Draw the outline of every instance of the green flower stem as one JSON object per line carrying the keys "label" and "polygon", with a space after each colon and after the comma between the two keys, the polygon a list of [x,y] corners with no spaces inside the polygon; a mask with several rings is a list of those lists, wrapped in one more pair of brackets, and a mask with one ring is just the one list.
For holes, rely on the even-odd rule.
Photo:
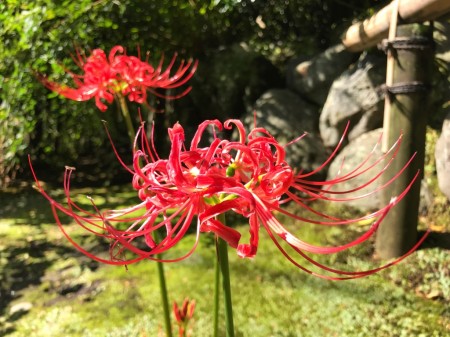
{"label": "green flower stem", "polygon": [[128,135],[131,141],[132,146],[133,146],[135,135],[135,131],[133,125],[127,105],[124,96],[120,94],[116,95],[118,98],[121,110],[122,113],[126,124]]}
{"label": "green flower stem", "polygon": [[[214,307],[213,314],[214,312],[213,322],[214,326],[213,327],[213,337],[217,337],[219,336],[218,332],[219,318],[219,309],[220,287],[220,268],[218,259],[219,258],[215,259],[215,273],[214,294]],[[219,238],[217,236],[216,238],[216,243]],[[216,250],[217,248],[217,242],[216,244]]]}
{"label": "green flower stem", "polygon": [[[172,328],[170,314],[170,310],[166,283],[163,262],[156,262],[160,287],[161,298],[163,306],[163,310],[165,326],[166,336],[168,337],[172,337]],[[155,239],[158,239],[158,233],[155,231],[154,233]],[[157,255],[156,258],[161,258],[161,255]]]}
{"label": "green flower stem", "polygon": [[163,263],[159,262],[157,262],[157,266],[160,286],[161,297],[163,306],[164,318],[166,334],[167,337],[172,337],[172,330],[171,325],[170,310],[169,306],[168,295],[165,278],[164,269]]}
{"label": "green flower stem", "polygon": [[[222,278],[222,285],[224,297],[225,310],[226,330],[226,337],[235,337],[234,328],[232,306],[231,290],[230,281],[229,265],[228,260],[228,245],[222,238],[217,238],[216,242],[217,252],[217,257],[219,264],[221,274]],[[218,220],[225,224],[225,215],[222,214],[218,216]]]}
{"label": "green flower stem", "polygon": [[[160,288],[161,297],[163,308],[166,336],[168,337],[172,337],[172,330],[170,314],[170,310],[166,283],[163,262],[156,262]],[[130,138],[132,146],[133,146],[135,136],[135,132],[130,115],[124,96],[119,94],[115,96],[118,98],[120,106],[127,128],[128,134]],[[159,233],[155,232],[155,239],[158,240],[158,234]],[[160,259],[161,255],[155,256]]]}

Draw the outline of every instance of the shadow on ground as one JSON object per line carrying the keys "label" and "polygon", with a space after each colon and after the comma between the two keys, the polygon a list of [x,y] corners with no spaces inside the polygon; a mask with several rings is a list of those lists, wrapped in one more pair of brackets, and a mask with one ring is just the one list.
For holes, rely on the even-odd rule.
{"label": "shadow on ground", "polygon": [[[447,250],[450,250],[450,233],[446,232],[431,232],[428,236],[427,238],[419,249],[419,250],[424,249],[439,248]],[[420,237],[426,233],[424,232],[419,232],[418,235]]]}
{"label": "shadow on ground", "polygon": [[[19,298],[22,289],[32,286],[41,284],[46,271],[58,260],[66,260],[72,257],[82,261],[83,268],[96,269],[97,265],[80,253],[65,240],[48,240],[48,231],[60,231],[57,227],[48,201],[35,190],[30,182],[16,182],[13,185],[0,191],[0,318],[5,316],[8,322],[14,321],[20,318],[27,311],[19,311],[14,313],[6,312],[11,302]],[[114,186],[112,187],[98,187],[94,189],[83,188],[74,190],[74,195],[93,195],[104,200],[102,207],[111,209],[128,204],[133,194],[129,186]],[[64,195],[61,189],[43,183],[44,189],[57,200],[63,202]],[[107,251],[109,247],[106,247],[99,242],[91,242],[97,249]],[[62,289],[61,292],[74,291],[73,289]],[[0,329],[0,335],[7,332]],[[51,224],[55,224],[54,229]]]}

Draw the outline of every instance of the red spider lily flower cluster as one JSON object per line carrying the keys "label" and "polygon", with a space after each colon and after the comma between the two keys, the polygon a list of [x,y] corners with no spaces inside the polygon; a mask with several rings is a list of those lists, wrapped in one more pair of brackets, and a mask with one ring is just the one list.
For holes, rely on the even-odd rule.
{"label": "red spider lily flower cluster", "polygon": [[[67,206],[56,202],[38,185],[38,189],[51,203],[57,223],[70,240],[80,251],[94,259],[109,264],[124,265],[146,259],[170,262],[178,261],[190,255],[195,250],[201,232],[211,232],[222,238],[244,258],[253,258],[257,253],[260,228],[264,228],[275,245],[289,261],[302,270],[320,277],[336,280],[362,277],[376,272],[398,262],[418,247],[425,237],[407,254],[399,259],[381,267],[365,271],[341,271],[321,264],[311,258],[309,253],[318,254],[338,253],[365,241],[374,233],[385,216],[407,193],[415,178],[400,195],[393,197],[389,203],[377,211],[355,219],[345,219],[321,213],[310,206],[310,200],[325,200],[331,202],[347,201],[341,194],[360,190],[379,178],[395,158],[402,138],[385,155],[370,164],[369,157],[351,172],[326,181],[315,181],[311,178],[329,163],[339,149],[334,151],[328,160],[315,170],[309,173],[297,172],[285,161],[285,149],[265,128],[255,127],[247,134],[240,120],[227,120],[223,124],[216,119],[201,123],[188,148],[186,147],[184,130],[178,123],[168,130],[172,148],[167,159],[160,159],[154,147],[152,138],[148,139],[142,125],[135,138],[132,169],[128,169],[120,158],[121,163],[133,176],[133,185],[141,201],[135,206],[120,210],[111,210],[101,213],[94,205],[94,212],[88,212],[73,202],[70,195],[70,177],[74,169],[67,167],[64,182]],[[373,221],[369,229],[359,237],[343,245],[335,246],[319,246],[302,241],[286,228],[278,219],[280,215],[300,224],[306,222],[326,226],[344,225],[369,220]],[[110,241],[110,259],[104,259],[85,250],[66,233],[58,216],[57,210],[69,215],[83,228]],[[183,256],[177,258],[158,260],[157,255],[168,251],[182,239],[190,227],[196,227],[196,240],[192,249]],[[250,236],[248,242],[241,242],[241,233],[218,220],[218,216],[231,211],[248,220]],[[387,163],[368,182],[350,191],[337,191],[331,188],[379,166],[382,161]],[[235,141],[220,138],[215,131],[208,146],[200,146],[204,131],[211,126],[214,131],[237,129],[240,139]],[[287,203],[297,205],[315,215],[310,219],[294,214],[282,206]],[[369,197],[396,179],[409,164],[410,160],[393,178],[370,193],[364,193],[360,197]],[[308,269],[297,261],[299,257],[327,272],[321,273]],[[155,231],[164,232],[164,237],[157,241],[154,236]],[[285,243],[292,248],[291,253],[284,248]]]}
{"label": "red spider lily flower cluster", "polygon": [[192,318],[194,313],[196,301],[194,300],[190,300],[186,298],[184,300],[181,308],[179,308],[176,302],[173,302],[173,312],[178,325],[179,331],[179,336],[182,337],[187,336],[187,326]]}
{"label": "red spider lily flower cluster", "polygon": [[[182,61],[175,73],[171,74],[176,58],[175,54],[166,69],[163,71],[163,57],[156,69],[147,61],[142,61],[140,57],[128,56],[122,46],[114,46],[107,57],[105,51],[96,48],[87,59],[78,49],[75,62],[83,71],[82,76],[67,71],[74,81],[76,88],[72,88],[50,81],[45,76],[37,75],[42,83],[51,90],[67,98],[77,101],[85,101],[95,98],[96,105],[103,113],[108,108],[104,102],[111,104],[115,95],[122,95],[128,97],[129,101],[140,103],[145,103],[147,99],[147,90],[158,96],[162,96],[153,90],[158,88],[169,89],[180,87],[192,77],[197,67],[197,61]],[[187,88],[180,95],[165,98],[178,98],[188,93],[191,88]]]}

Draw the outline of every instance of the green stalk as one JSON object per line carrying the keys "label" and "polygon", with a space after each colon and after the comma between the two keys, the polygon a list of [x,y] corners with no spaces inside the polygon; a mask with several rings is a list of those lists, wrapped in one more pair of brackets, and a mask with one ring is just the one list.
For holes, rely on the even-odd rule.
{"label": "green stalk", "polygon": [[118,97],[119,102],[121,110],[122,113],[126,124],[128,135],[131,141],[132,146],[134,144],[135,132],[133,125],[127,105],[124,96],[120,94],[117,94],[116,97]]}
{"label": "green stalk", "polygon": [[[156,261],[158,274],[160,288],[161,298],[163,306],[163,310],[164,318],[165,325],[166,337],[172,337],[172,328],[170,314],[170,310],[166,283],[163,263],[158,261],[157,263]],[[155,231],[154,233],[155,239],[159,239],[159,234]],[[158,254],[156,258],[160,259],[162,255]]]}
{"label": "green stalk", "polygon": [[[234,330],[232,304],[231,293],[230,278],[228,258],[228,245],[222,238],[217,238],[216,242],[217,252],[217,258],[219,263],[222,280],[222,285],[224,297],[225,312],[226,328],[226,337],[235,337]],[[225,220],[225,216],[226,215],[222,214],[217,217],[224,224],[226,224]]]}
{"label": "green stalk", "polygon": [[[213,327],[213,337],[217,337],[219,336],[218,332],[219,318],[219,309],[220,287],[220,268],[218,259],[219,258],[215,259],[215,273],[214,294],[214,306],[213,315],[214,313],[213,322],[214,326]],[[217,243],[218,237],[216,237],[216,250],[217,248]],[[216,252],[216,253],[218,257],[218,253]]]}
{"label": "green stalk", "polygon": [[[172,337],[172,330],[170,314],[170,310],[166,283],[163,262],[156,262],[160,288],[161,297],[163,308],[164,319],[165,325],[166,337]],[[120,94],[117,95],[120,105],[120,106],[127,128],[128,134],[130,138],[132,146],[134,145],[135,132],[127,105],[124,96]],[[158,241],[158,234],[155,230],[154,235],[156,240]],[[157,255],[156,258],[160,259],[162,255]]]}
{"label": "green stalk", "polygon": [[169,305],[167,288],[165,278],[164,267],[162,263],[161,262],[157,262],[157,267],[159,279],[160,289],[162,302],[163,306],[164,318],[166,334],[167,337],[172,337],[171,321],[170,314],[170,310]]}

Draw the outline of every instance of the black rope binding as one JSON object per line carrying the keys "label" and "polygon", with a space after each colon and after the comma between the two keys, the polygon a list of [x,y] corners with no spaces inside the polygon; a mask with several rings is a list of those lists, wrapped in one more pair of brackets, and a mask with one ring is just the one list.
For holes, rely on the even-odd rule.
{"label": "black rope binding", "polygon": [[[424,50],[432,48],[435,48],[434,40],[427,37],[416,36],[407,38],[403,37],[397,37],[393,40],[383,39],[381,43],[378,44],[378,48],[386,53],[390,51],[394,53],[398,50]],[[413,81],[411,82],[402,82],[393,84],[389,86],[384,84],[380,86],[381,92],[390,96],[398,94],[405,94],[421,92],[425,92],[431,89],[431,86],[421,81]]]}
{"label": "black rope binding", "polygon": [[433,39],[425,37],[412,37],[410,38],[398,37],[392,40],[384,39],[378,44],[378,48],[386,53],[389,50],[413,50],[411,49],[419,50],[423,50],[433,48],[434,50],[435,45]]}
{"label": "black rope binding", "polygon": [[411,82],[401,82],[388,86],[384,84],[380,86],[381,91],[385,94],[391,95],[402,94],[406,94],[420,92],[425,92],[431,89],[430,85],[428,85],[422,82],[418,81],[413,81]]}

